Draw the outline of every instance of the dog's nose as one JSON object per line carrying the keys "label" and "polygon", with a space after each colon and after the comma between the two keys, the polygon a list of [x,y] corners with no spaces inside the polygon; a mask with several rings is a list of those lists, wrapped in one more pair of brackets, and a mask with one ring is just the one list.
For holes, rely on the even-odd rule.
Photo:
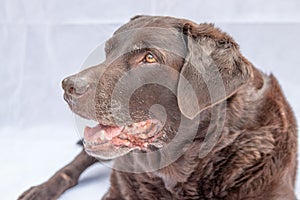
{"label": "dog's nose", "polygon": [[82,95],[88,91],[89,87],[90,86],[88,82],[79,78],[78,78],[75,76],[71,76],[66,78],[62,81],[62,87],[64,90],[66,94],[73,96],[78,96]]}

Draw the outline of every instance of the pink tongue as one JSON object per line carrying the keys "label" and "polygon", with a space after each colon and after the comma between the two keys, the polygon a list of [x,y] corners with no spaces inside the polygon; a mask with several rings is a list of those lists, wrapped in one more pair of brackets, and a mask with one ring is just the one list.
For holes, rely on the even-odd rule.
{"label": "pink tongue", "polygon": [[[84,130],[84,139],[87,141],[94,141],[98,139],[103,139],[104,136],[105,138],[106,140],[110,140],[114,137],[119,135],[121,132],[121,128],[119,127],[114,127],[106,126],[98,124],[98,125],[92,128],[87,126]],[[104,132],[104,135],[103,134]]]}
{"label": "pink tongue", "polygon": [[112,138],[117,136],[121,134],[121,132],[122,128],[118,127],[106,127],[105,130],[105,136],[107,140],[111,140]]}
{"label": "pink tongue", "polygon": [[88,141],[92,141],[97,138],[97,134],[98,136],[100,135],[96,133],[99,132],[103,129],[102,128],[101,125],[98,125],[92,128],[87,126],[86,126],[84,130],[84,139]]}

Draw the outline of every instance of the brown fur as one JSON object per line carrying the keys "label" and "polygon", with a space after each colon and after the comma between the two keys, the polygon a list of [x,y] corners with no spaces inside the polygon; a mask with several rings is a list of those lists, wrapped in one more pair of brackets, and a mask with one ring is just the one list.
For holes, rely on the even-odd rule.
{"label": "brown fur", "polygon": [[[263,200],[270,199],[296,199],[294,191],[297,162],[297,131],[295,119],[292,111],[284,96],[278,83],[273,75],[268,76],[257,69],[241,55],[238,44],[229,36],[210,24],[196,24],[188,20],[165,17],[137,16],[116,31],[113,38],[106,44],[107,60],[102,64],[86,70],[76,75],[77,78],[85,77],[90,86],[84,97],[76,99],[72,109],[76,113],[86,118],[93,119],[107,125],[115,125],[110,99],[114,85],[124,71],[135,65],[134,56],[125,52],[142,39],[154,42],[163,55],[160,61],[178,71],[190,82],[191,86],[196,92],[199,108],[196,109],[190,99],[190,90],[185,90],[177,74],[172,75],[170,80],[178,92],[177,96],[168,90],[158,85],[148,85],[143,87],[135,92],[130,102],[131,116],[134,121],[141,121],[149,118],[148,111],[151,105],[157,102],[165,107],[168,115],[166,125],[162,131],[166,137],[158,139],[161,144],[166,144],[171,141],[182,118],[199,126],[196,136],[191,144],[182,146],[186,151],[174,162],[169,165],[155,171],[140,173],[132,173],[114,170],[111,175],[111,187],[103,199],[223,199],[230,200],[243,199]],[[212,77],[210,69],[212,63],[216,66],[224,83],[225,95],[217,96],[214,101],[209,101],[210,97],[202,76],[198,75],[197,66],[192,67],[193,63],[201,64],[208,76]],[[220,108],[226,113],[220,136],[215,146],[203,157],[199,157],[199,150],[203,142],[209,126],[218,127],[220,119],[213,119],[210,125],[214,110]],[[166,35],[161,34],[157,35],[138,34],[139,30],[132,41],[127,38],[117,38],[120,33],[145,27],[157,27],[173,30],[172,34]],[[129,154],[115,159],[115,166],[129,165],[140,162]],[[185,59],[160,49],[171,44]],[[127,123],[121,112],[117,113],[119,122]],[[154,164],[149,157],[144,159],[149,164],[140,163],[141,167]],[[95,95],[95,112],[91,104],[91,99]],[[65,82],[64,87],[67,93],[70,85]],[[106,75],[98,81],[99,74]],[[220,90],[216,82],[216,86],[215,91]],[[194,120],[195,116],[200,116],[199,120]],[[162,148],[156,144],[152,148]],[[154,98],[143,99],[145,96]],[[145,102],[140,104],[142,98]]]}

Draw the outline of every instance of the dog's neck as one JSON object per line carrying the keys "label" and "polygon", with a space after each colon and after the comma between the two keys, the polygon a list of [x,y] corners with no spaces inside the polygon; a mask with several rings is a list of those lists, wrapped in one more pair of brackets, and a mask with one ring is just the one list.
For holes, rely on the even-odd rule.
{"label": "dog's neck", "polygon": [[163,168],[153,172],[150,172],[149,175],[158,177],[162,179],[167,190],[172,191],[175,186],[179,183],[181,183],[186,182],[191,175],[191,174],[194,170],[199,164],[199,146],[200,142],[198,141],[199,142],[194,142],[185,153],[185,154],[181,156],[181,157],[171,164],[166,167]]}
{"label": "dog's neck", "polygon": [[[203,154],[201,146],[205,144],[205,139],[208,134],[209,126],[214,126],[211,120],[212,109],[216,109],[217,107],[211,108],[201,113],[201,119],[199,124],[198,133],[195,138],[194,141],[180,158],[168,166],[151,173],[153,175],[160,177],[169,191],[172,191],[176,185],[187,181],[193,171],[197,168],[199,174],[207,172],[200,170],[205,168],[209,163],[213,162],[210,158],[214,157],[213,155],[234,142],[241,133],[251,125],[246,119],[252,121],[256,120],[256,116],[249,116],[249,110],[255,110],[255,106],[261,101],[264,94],[269,88],[269,77],[263,74],[254,68],[254,75],[252,80],[244,87],[248,87],[248,89],[242,91],[248,91],[248,93],[240,92],[227,101],[226,110],[232,110],[231,106],[240,106],[240,110],[235,112],[235,116],[233,113],[226,113],[228,120],[224,121],[225,126],[223,126],[221,132],[218,136],[217,141],[210,150],[210,151]],[[253,103],[244,104],[245,101]],[[218,124],[217,120],[214,124]]]}

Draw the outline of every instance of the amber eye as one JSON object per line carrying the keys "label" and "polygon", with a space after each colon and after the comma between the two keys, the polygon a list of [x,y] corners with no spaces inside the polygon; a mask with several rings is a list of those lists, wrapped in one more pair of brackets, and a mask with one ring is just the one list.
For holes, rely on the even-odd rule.
{"label": "amber eye", "polygon": [[153,63],[157,61],[156,60],[152,54],[150,53],[148,53],[145,57],[145,62],[149,63]]}

